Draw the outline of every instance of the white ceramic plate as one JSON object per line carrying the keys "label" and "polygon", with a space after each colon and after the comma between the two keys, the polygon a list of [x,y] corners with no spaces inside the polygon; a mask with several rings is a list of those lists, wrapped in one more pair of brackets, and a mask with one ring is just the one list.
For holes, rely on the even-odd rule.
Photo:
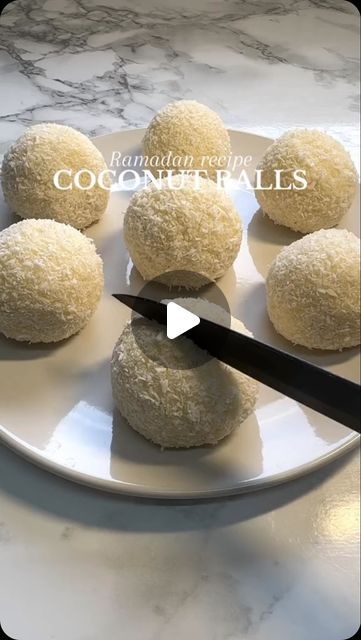
{"label": "white ceramic plate", "polygon": [[[257,489],[293,478],[324,464],[355,446],[359,440],[358,434],[263,386],[254,414],[232,435],[216,446],[177,451],[161,451],[132,430],[113,408],[110,385],[109,362],[114,344],[130,312],[110,296],[112,292],[138,292],[144,283],[131,264],[122,239],[122,220],[131,192],[117,191],[112,193],[110,207],[102,220],[85,232],[96,242],[105,264],[105,293],[97,312],[85,330],[64,343],[53,346],[31,346],[0,338],[0,436],[2,441],[37,464],[70,479],[110,491],[141,496],[171,498],[198,498],[224,495]],[[352,349],[339,353],[315,352],[293,347],[275,333],[266,315],[264,278],[271,261],[281,248],[301,236],[262,218],[252,192],[233,192],[244,226],[242,246],[234,267],[217,283],[227,296],[232,313],[241,319],[257,338],[283,348],[350,379],[357,380],[359,369],[359,349]],[[140,154],[141,129],[96,138],[96,144],[109,162],[114,149],[126,154]],[[231,131],[233,153],[253,156],[250,173],[270,142],[268,138]],[[357,233],[358,200],[341,224]],[[16,221],[0,200],[0,229]]]}

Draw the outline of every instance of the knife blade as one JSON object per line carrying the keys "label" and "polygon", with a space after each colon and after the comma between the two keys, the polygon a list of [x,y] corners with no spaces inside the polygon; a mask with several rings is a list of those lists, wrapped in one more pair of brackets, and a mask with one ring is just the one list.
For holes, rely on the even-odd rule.
{"label": "knife blade", "polygon": [[[360,385],[339,376],[299,358],[255,339],[201,317],[200,324],[188,331],[185,336],[217,359],[302,404],[360,433]],[[115,298],[137,313],[150,320],[166,325],[167,321],[167,305],[161,302],[128,294],[112,294]]]}

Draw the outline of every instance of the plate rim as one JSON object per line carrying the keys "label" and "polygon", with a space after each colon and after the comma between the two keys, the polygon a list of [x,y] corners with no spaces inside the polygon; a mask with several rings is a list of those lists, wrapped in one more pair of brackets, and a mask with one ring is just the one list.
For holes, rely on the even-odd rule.
{"label": "plate rim", "polygon": [[213,499],[243,494],[270,488],[307,475],[323,467],[354,449],[360,443],[361,435],[351,430],[346,440],[342,445],[311,461],[304,463],[290,471],[286,471],[270,476],[266,479],[242,481],[237,485],[220,489],[198,490],[180,490],[170,491],[166,489],[158,490],[150,489],[143,485],[110,479],[101,479],[66,467],[34,452],[29,444],[16,445],[18,438],[11,435],[9,431],[0,425],[0,441],[13,451],[26,460],[31,461],[35,466],[50,472],[54,475],[75,483],[109,493],[137,498],[164,500],[198,500]]}

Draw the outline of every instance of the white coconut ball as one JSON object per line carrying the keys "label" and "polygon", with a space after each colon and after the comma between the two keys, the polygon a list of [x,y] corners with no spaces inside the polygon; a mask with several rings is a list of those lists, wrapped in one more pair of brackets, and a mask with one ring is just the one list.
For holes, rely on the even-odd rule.
{"label": "white coconut ball", "polygon": [[[214,445],[235,430],[253,411],[258,396],[258,382],[213,358],[197,367],[197,362],[204,362],[204,352],[183,335],[174,342],[167,338],[165,328],[156,323],[143,319],[137,319],[126,325],[114,349],[111,365],[111,375],[114,403],[133,429],[162,448],[184,448],[206,445]],[[194,312],[227,325],[227,320],[222,309],[203,300],[195,300],[179,299],[174,302],[187,307]],[[156,354],[156,362],[149,358],[139,346],[142,341],[147,344],[147,354],[151,348]],[[251,335],[238,320],[234,326],[247,335]],[[133,327],[137,332],[137,341],[134,336]]]}
{"label": "white coconut ball", "polygon": [[[87,170],[93,172],[97,180],[102,171],[107,170],[107,166],[101,153],[87,137],[71,127],[51,123],[32,126],[10,147],[3,159],[1,175],[1,181],[5,199],[10,209],[23,218],[49,218],[82,229],[101,218],[106,209],[109,199],[109,190],[101,188],[97,182],[91,189],[82,189],[75,186],[69,187],[78,171]],[[79,178],[79,184],[83,187],[90,185],[91,176],[84,172]],[[60,170],[70,171],[72,175],[63,173],[59,177],[60,190],[54,184],[54,176]],[[108,174],[104,174],[104,185],[109,186]]]}
{"label": "white coconut ball", "polygon": [[[325,133],[315,130],[300,129],[285,133],[267,149],[257,168],[262,171],[262,185],[265,189],[255,189],[256,197],[263,211],[276,223],[303,233],[307,233],[335,226],[349,209],[354,198],[358,181],[357,172],[349,154],[340,143]],[[307,189],[300,189],[302,185],[300,181],[295,179],[293,174],[295,170],[303,170],[304,174],[299,173],[307,182]],[[276,170],[282,170],[281,181],[282,190],[276,189]],[[286,190],[292,184],[296,185],[299,189]],[[274,189],[267,189],[270,185]]]}
{"label": "white coconut ball", "polygon": [[314,232],[284,248],[278,255],[270,267],[266,283],[268,314],[276,330],[291,342],[311,348],[338,350],[360,344],[360,240],[352,233],[346,230],[333,229]]}
{"label": "white coconut ball", "polygon": [[0,333],[19,341],[51,343],[65,339],[81,330],[88,322],[98,305],[103,289],[103,263],[96,251],[94,243],[71,226],[48,220],[25,220],[11,226],[0,233]]}
{"label": "white coconut ball", "polygon": [[[185,174],[172,176],[170,183],[166,178],[159,182],[160,190],[154,183],[134,194],[130,202],[124,218],[124,234],[125,242],[133,262],[144,279],[149,280],[156,278],[170,286],[176,285],[198,289],[205,282],[196,275],[201,274],[209,280],[214,281],[221,277],[232,265],[239,251],[242,235],[241,219],[228,195],[212,181]],[[178,272],[186,271],[191,274],[183,277],[180,273],[164,275],[168,272]]]}
{"label": "white coconut ball", "polygon": [[207,174],[201,174],[211,179],[215,179],[217,170],[225,167],[231,151],[229,135],[219,115],[206,106],[196,101],[188,100],[181,100],[169,104],[159,111],[150,123],[146,131],[143,141],[144,155],[149,158],[148,168],[157,176],[160,169],[169,170],[190,169],[207,171]]}

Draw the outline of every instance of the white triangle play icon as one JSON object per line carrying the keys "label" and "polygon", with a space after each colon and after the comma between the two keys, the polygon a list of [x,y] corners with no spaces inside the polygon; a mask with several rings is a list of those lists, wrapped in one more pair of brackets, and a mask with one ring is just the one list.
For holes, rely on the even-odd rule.
{"label": "white triangle play icon", "polygon": [[200,323],[200,318],[196,315],[172,301],[167,304],[167,338],[173,339],[181,335],[196,326]]}

